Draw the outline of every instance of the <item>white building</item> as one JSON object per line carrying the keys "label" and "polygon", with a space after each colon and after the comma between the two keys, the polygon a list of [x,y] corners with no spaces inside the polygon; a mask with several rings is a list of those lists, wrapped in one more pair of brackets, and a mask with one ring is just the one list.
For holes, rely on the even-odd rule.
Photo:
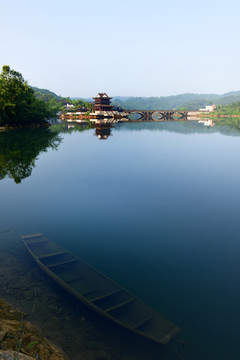
{"label": "white building", "polygon": [[214,111],[214,110],[216,107],[216,105],[212,104],[213,105],[208,105],[204,108],[200,108],[199,111],[206,112],[210,112]]}
{"label": "white building", "polygon": [[64,105],[64,108],[67,109],[71,109],[75,107],[74,105],[66,103],[68,104]]}

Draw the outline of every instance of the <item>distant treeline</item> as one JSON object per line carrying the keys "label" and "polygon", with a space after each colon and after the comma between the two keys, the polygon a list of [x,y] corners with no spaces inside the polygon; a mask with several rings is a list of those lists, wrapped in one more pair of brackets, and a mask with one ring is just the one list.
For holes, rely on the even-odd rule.
{"label": "distant treeline", "polygon": [[56,111],[64,111],[64,106],[68,104],[72,104],[73,105],[77,108],[86,108],[87,110],[91,110],[93,104],[92,104],[85,100],[79,99],[72,99],[69,97],[62,97],[57,95],[53,92],[50,91],[46,89],[42,89],[35,87],[31,87],[34,91],[36,98],[49,104],[50,108]]}
{"label": "distant treeline", "polygon": [[[112,105],[120,107],[127,110],[174,110],[172,109],[181,110],[199,110],[199,108],[203,108],[207,105],[213,104],[218,105],[227,105],[240,102],[240,90],[235,92],[230,92],[222,95],[212,94],[194,94],[190,93],[178,95],[162,97],[113,97]],[[93,102],[89,99],[62,97],[55,94],[55,93],[45,89],[40,89],[36,87],[32,87],[37,98],[38,99],[48,103],[53,110],[63,111],[66,104],[73,104],[76,108],[80,107],[84,107],[89,110],[91,110],[93,106]]]}
{"label": "distant treeline", "polygon": [[113,105],[120,105],[122,108],[130,110],[174,110],[172,109],[181,110],[197,110],[211,104],[220,105],[227,105],[236,102],[240,101],[240,91],[235,91],[237,92],[232,92],[221,95],[213,94],[195,94],[189,93],[178,95],[163,97],[114,97],[112,101]]}

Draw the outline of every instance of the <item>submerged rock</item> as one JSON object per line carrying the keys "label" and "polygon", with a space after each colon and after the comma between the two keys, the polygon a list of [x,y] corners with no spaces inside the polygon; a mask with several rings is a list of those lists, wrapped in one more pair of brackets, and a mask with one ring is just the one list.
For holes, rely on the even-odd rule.
{"label": "submerged rock", "polygon": [[17,311],[13,309],[0,299],[0,360],[27,360],[31,359],[52,360],[66,360],[66,358],[62,351],[58,349],[48,341],[41,336],[39,330],[35,327],[31,325],[28,321],[24,321],[24,313]]}

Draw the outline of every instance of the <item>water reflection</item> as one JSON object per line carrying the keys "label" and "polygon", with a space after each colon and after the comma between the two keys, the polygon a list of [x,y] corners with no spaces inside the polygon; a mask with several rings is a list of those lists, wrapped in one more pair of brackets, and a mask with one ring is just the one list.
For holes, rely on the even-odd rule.
{"label": "water reflection", "polygon": [[52,125],[51,128],[54,131],[60,133],[64,133],[81,132],[87,130],[88,130],[92,127],[91,126],[87,121],[71,122],[66,122],[68,121],[63,122],[61,121],[60,123]]}
{"label": "water reflection", "polygon": [[[179,133],[187,135],[196,134],[202,134],[219,133],[225,136],[234,136],[232,137],[240,136],[240,118],[215,118],[214,121],[214,126],[206,126],[205,127],[203,123],[199,123],[200,119],[194,120],[170,121],[164,121],[160,122],[154,121],[120,123],[116,126],[114,131],[125,131],[127,128],[127,131],[151,131],[155,132],[157,131],[162,132],[160,131]],[[208,123],[209,119],[203,119]],[[213,121],[211,118],[210,121]]]}
{"label": "water reflection", "polygon": [[35,165],[36,159],[41,152],[47,151],[48,148],[57,149],[61,141],[59,133],[66,133],[70,134],[74,132],[80,132],[95,128],[95,134],[99,140],[107,140],[112,132],[112,128],[116,131],[132,131],[141,131],[145,130],[152,131],[163,131],[187,134],[200,133],[212,133],[217,132],[227,136],[240,136],[240,118],[225,118],[215,119],[207,119],[195,121],[142,122],[138,123],[134,122],[120,123],[115,126],[108,122],[99,121],[94,123],[84,122],[77,122],[73,123],[64,122],[53,124],[50,129],[45,128],[37,129],[24,129],[0,133],[0,180],[8,177],[14,179],[16,184],[21,183],[22,180],[30,176]]}
{"label": "water reflection", "polygon": [[25,129],[6,132],[1,132],[0,137],[0,181],[6,177],[14,179],[15,183],[18,184],[24,179],[30,176],[35,165],[35,161],[40,153],[47,151],[48,148],[57,149],[61,141],[61,139],[57,132],[54,132],[47,128],[42,128],[38,129]]}
{"label": "water reflection", "polygon": [[94,127],[96,128],[95,133],[99,140],[107,140],[108,138],[111,134],[111,128],[115,127],[108,123],[104,123],[98,122],[100,123],[95,123]]}
{"label": "water reflection", "polygon": [[[219,119],[219,125],[208,127],[195,121],[123,123],[116,125],[112,131],[114,136],[107,142],[98,141],[93,128],[90,132],[70,133],[75,129],[61,124],[65,142],[60,151],[40,157],[43,166],[39,166],[38,176],[33,176],[24,182],[24,186],[16,186],[13,181],[2,181],[2,187],[0,207],[1,223],[5,227],[20,229],[21,234],[42,231],[130,290],[183,329],[182,338],[186,345],[186,354],[180,356],[185,359],[239,359],[240,349],[238,338],[240,290],[238,276],[240,270],[238,241],[240,229],[239,216],[240,207],[238,154],[240,150],[239,131],[233,130],[240,122],[234,119],[229,120]],[[88,320],[72,322],[72,318],[81,319],[84,313],[80,310],[68,318],[69,300],[60,294],[60,298],[66,299],[64,311],[49,308],[49,302],[58,304],[58,298],[47,295],[47,289],[40,287],[40,297],[36,299],[40,307],[39,316],[43,324],[47,318],[51,324],[48,329],[63,329],[60,339],[64,339],[64,348],[71,350],[75,357],[91,343],[94,348],[101,340],[109,354],[97,356],[118,359],[122,343],[125,349],[122,358],[129,359],[154,360],[162,357],[149,347],[145,354],[139,340],[134,341],[138,354],[134,356],[134,349],[130,349],[125,338],[117,335],[106,325],[107,333]],[[6,295],[11,289],[13,300],[19,285],[19,268],[23,264],[11,260],[12,272],[4,271],[10,280],[5,283]],[[24,268],[23,278],[27,274],[28,283],[20,287],[22,300],[29,296],[29,287],[34,289],[40,281],[36,273]],[[11,157],[8,153],[24,135],[20,131],[13,141],[5,139],[0,151],[10,163]],[[19,245],[10,247],[17,257],[21,254]],[[31,148],[31,132],[22,145]],[[85,358],[97,358],[96,352],[87,354]],[[18,244],[19,240],[14,235],[14,243]],[[112,345],[117,350],[110,353]],[[31,274],[35,281],[31,284]],[[13,280],[9,273],[15,275]]]}
{"label": "water reflection", "polygon": [[53,125],[52,128],[55,131],[66,133],[79,132],[91,129],[95,129],[95,134],[98,138],[100,140],[107,140],[110,135],[112,135],[110,129],[114,127],[111,122],[98,120],[96,122],[96,119],[91,119],[90,122],[84,121],[83,120],[79,121],[64,122],[62,123]]}
{"label": "water reflection", "polygon": [[202,119],[204,120],[200,120],[198,121],[199,123],[204,125],[205,126],[213,127],[215,124],[213,120],[209,119],[205,120],[207,119]]}

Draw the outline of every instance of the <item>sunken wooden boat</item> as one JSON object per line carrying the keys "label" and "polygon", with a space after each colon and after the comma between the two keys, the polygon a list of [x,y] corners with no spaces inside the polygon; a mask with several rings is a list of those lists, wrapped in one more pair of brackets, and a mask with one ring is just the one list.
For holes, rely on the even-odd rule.
{"label": "sunken wooden boat", "polygon": [[27,235],[22,237],[25,246],[42,270],[46,273],[66,290],[83,303],[106,318],[137,334],[162,344],[166,344],[179,332],[179,328],[156,312],[131,293],[109,278],[70,252],[64,249],[43,235],[38,233]]}

